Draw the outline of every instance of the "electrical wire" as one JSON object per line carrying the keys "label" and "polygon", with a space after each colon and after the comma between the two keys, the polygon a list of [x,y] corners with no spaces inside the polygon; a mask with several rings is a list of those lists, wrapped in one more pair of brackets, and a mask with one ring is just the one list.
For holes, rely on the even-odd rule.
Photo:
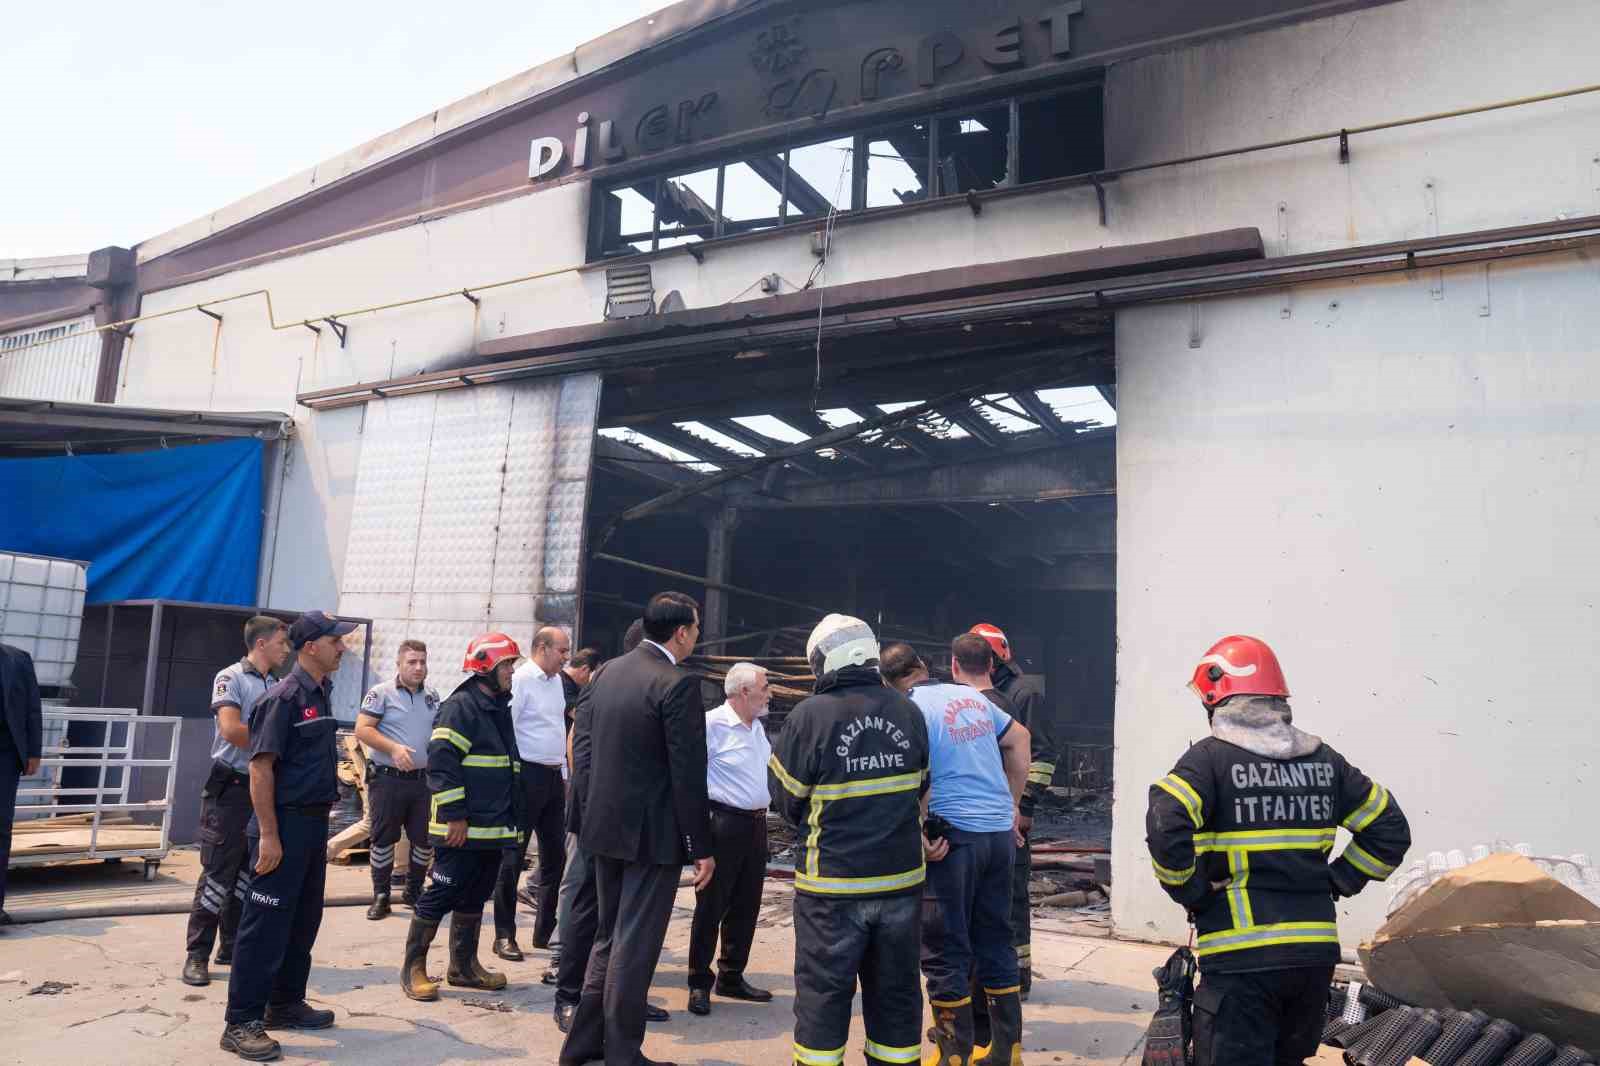
{"label": "electrical wire", "polygon": [[831,254],[831,242],[839,209],[838,205],[844,194],[844,181],[850,170],[853,148],[842,153],[840,172],[825,224],[820,258],[805,286],[809,289],[820,274],[821,282],[818,292],[818,316],[815,346],[815,370],[810,412],[816,417],[819,406],[822,371],[821,352],[824,324],[824,293],[826,286],[826,266]]}

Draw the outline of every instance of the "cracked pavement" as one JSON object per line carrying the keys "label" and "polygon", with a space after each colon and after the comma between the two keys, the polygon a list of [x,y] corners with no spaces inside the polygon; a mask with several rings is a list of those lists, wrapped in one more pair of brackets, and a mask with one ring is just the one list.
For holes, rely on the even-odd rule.
{"label": "cracked pavement", "polygon": [[[0,1064],[81,1061],[128,1065],[240,1062],[217,1048],[226,996],[226,968],[215,969],[212,985],[198,989],[180,983],[185,915],[79,919],[9,928],[0,935],[0,1017],[5,1018]],[[382,1063],[393,1066],[510,1061],[554,1064],[561,1040],[551,1017],[554,990],[539,983],[549,953],[529,950],[527,928],[520,938],[529,957],[518,965],[490,957],[487,933],[481,951],[486,966],[508,973],[510,987],[492,994],[443,986],[441,1002],[419,1005],[404,998],[396,982],[409,913],[404,907],[382,923],[368,923],[359,907],[328,908],[314,955],[309,996],[315,1005],[336,1010],[337,1027],[319,1033],[277,1032],[287,1063]],[[1025,1045],[1030,1066],[1135,1063],[1155,999],[1151,971],[1171,949],[1057,932],[1046,918],[1034,930],[1035,994],[1025,1009]],[[774,1066],[791,1061],[793,944],[788,885],[770,881],[748,976],[755,984],[773,989],[776,1000],[767,1006],[715,999],[710,1017],[688,1015],[685,978],[692,891],[680,891],[651,999],[674,1014],[670,1022],[650,1027],[644,1052],[654,1059],[711,1066]],[[28,996],[28,990],[50,979],[74,985],[56,996]],[[852,1026],[850,1061],[857,1061],[864,1036],[858,1014]],[[429,959],[435,972],[445,968],[445,948],[437,942]]]}

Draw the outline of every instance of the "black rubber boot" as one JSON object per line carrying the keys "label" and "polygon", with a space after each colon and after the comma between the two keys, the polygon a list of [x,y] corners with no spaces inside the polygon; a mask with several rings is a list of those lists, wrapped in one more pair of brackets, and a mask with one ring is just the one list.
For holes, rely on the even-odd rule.
{"label": "black rubber boot", "polygon": [[448,983],[454,986],[494,991],[506,988],[507,980],[504,974],[487,970],[480,964],[477,955],[483,915],[470,915],[458,912],[452,915],[450,937],[450,964],[447,976]]}
{"label": "black rubber boot", "polygon": [[938,1057],[924,1061],[939,1066],[970,1066],[974,1049],[972,1000],[968,997],[955,1006],[933,1005],[934,1026],[928,1030],[928,1037],[936,1046]]}
{"label": "black rubber boot", "polygon": [[414,865],[408,875],[402,898],[403,905],[414,907],[423,890],[423,873]]}
{"label": "black rubber boot", "polygon": [[391,912],[390,897],[388,893],[380,893],[375,895],[373,902],[369,907],[366,913],[366,919],[374,921],[381,920],[389,916]]}
{"label": "black rubber boot", "polygon": [[1020,990],[1020,997],[1023,1002],[1027,1001],[1031,993],[1032,978],[1031,971],[1031,967],[1023,966],[1019,970]]}
{"label": "black rubber boot", "polygon": [[992,1033],[992,1040],[986,1066],[1022,1066],[1022,1008],[1019,990],[1014,989],[1001,994],[987,993]]}
{"label": "black rubber boot", "polygon": [[421,1001],[433,1001],[439,999],[439,988],[437,980],[429,977],[426,971],[426,960],[428,951],[437,931],[438,923],[413,916],[410,924],[400,976],[400,981],[405,994],[410,999]]}

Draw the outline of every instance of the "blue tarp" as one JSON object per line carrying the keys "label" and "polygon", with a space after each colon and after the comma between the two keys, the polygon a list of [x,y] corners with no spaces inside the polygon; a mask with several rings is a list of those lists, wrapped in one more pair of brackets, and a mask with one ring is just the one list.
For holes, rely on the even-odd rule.
{"label": "blue tarp", "polygon": [[88,603],[155,598],[247,606],[255,602],[262,507],[262,442],[250,439],[129,453],[0,460],[0,550],[88,560]]}

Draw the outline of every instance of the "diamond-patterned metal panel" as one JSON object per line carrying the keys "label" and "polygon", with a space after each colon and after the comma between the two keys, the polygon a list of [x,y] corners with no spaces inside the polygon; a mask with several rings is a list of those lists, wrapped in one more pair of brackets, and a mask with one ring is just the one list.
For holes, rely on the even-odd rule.
{"label": "diamond-patterned metal panel", "polygon": [[411,593],[415,555],[437,395],[418,395],[371,404],[367,406],[362,434],[362,448],[353,501],[349,545],[341,593]]}
{"label": "diamond-patterned metal panel", "polygon": [[444,393],[372,401],[367,409],[341,597],[341,610],[375,617],[371,663],[375,681],[391,674],[399,641],[410,636],[428,643],[432,683],[445,695],[465,676],[458,669],[467,641],[488,629],[503,629],[525,646],[544,620],[570,625],[576,622],[589,472],[601,385],[599,375],[585,374],[554,381],[477,386]]}
{"label": "diamond-patterned metal panel", "polygon": [[546,526],[544,512],[556,463],[557,439],[556,431],[557,407],[561,386],[553,381],[515,386],[506,472],[506,490],[501,510],[492,590],[498,595],[534,596],[542,587]]}

